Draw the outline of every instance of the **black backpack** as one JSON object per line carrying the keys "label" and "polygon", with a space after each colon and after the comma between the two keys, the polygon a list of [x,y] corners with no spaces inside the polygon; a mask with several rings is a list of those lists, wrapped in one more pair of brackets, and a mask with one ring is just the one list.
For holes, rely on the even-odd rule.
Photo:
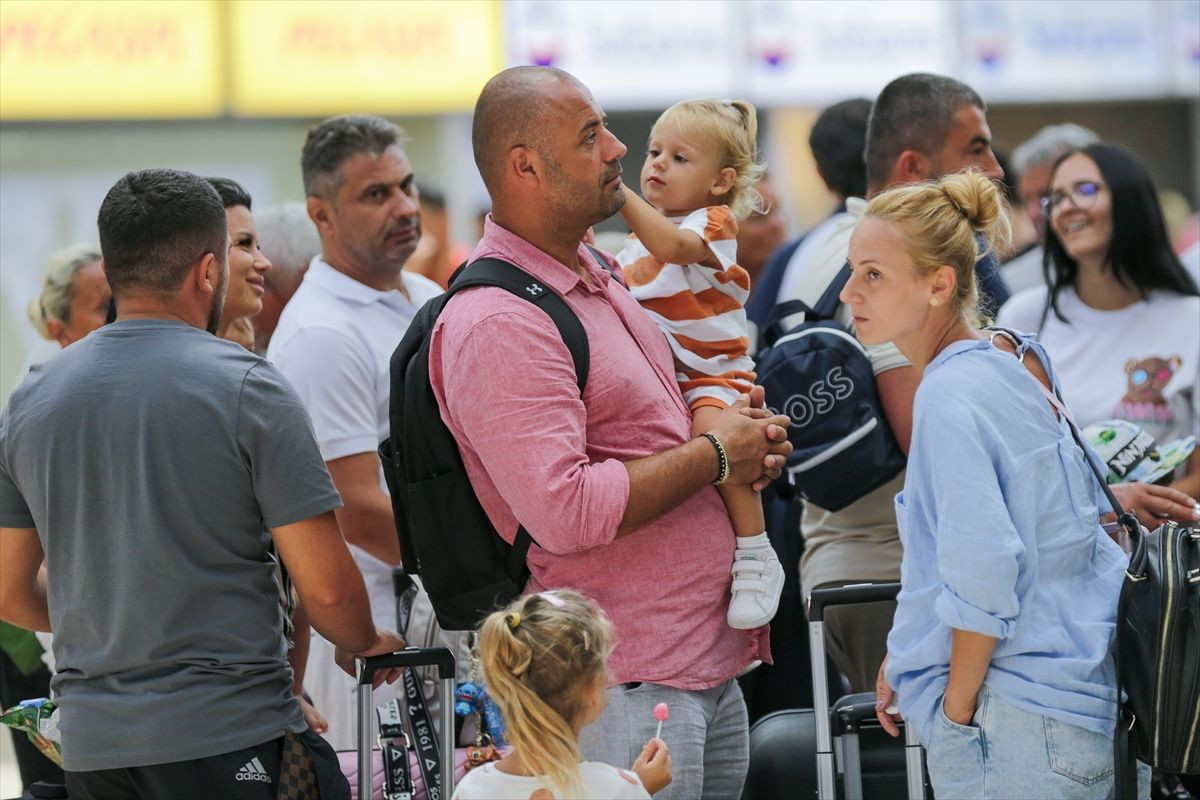
{"label": "black backpack", "polygon": [[589,346],[582,324],[561,298],[518,267],[497,259],[482,259],[469,264],[452,278],[448,291],[429,301],[418,311],[392,357],[390,367],[389,437],[380,444],[379,453],[390,493],[405,571],[419,575],[443,630],[472,630],[487,613],[519,596],[530,576],[525,561],[532,539],[522,525],[511,547],[499,536],[479,502],[468,477],[455,439],[444,423],[429,379],[429,344],[438,315],[458,291],[475,286],[497,286],[538,305],[552,319],[572,355],[581,395],[589,372]]}
{"label": "black backpack", "polygon": [[[861,343],[843,326],[833,319],[839,305],[838,295],[849,279],[849,269],[843,269],[812,308],[797,299],[776,304],[763,329],[764,349],[760,350],[756,362],[757,382],[764,387],[767,406],[774,412],[787,415],[792,420],[787,433],[794,449],[787,463],[786,480],[794,485],[804,499],[830,511],[838,511],[894,478],[907,464],[879,404],[873,368]],[[784,333],[780,326],[787,316],[803,312],[806,321]]]}

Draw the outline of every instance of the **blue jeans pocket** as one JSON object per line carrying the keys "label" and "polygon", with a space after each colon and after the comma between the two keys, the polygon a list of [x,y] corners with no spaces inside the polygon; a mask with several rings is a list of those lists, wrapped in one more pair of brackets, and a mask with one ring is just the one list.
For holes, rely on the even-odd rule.
{"label": "blue jeans pocket", "polygon": [[[962,725],[952,721],[945,714],[939,701],[927,754],[927,763],[936,796],[955,797],[978,796],[983,787],[984,769],[984,745],[982,728],[971,725]],[[977,711],[974,721],[982,721],[983,715]]]}
{"label": "blue jeans pocket", "polygon": [[1051,771],[1087,786],[1092,785],[1111,777],[1114,771],[1112,738],[1048,717],[1044,717],[1045,733]]}

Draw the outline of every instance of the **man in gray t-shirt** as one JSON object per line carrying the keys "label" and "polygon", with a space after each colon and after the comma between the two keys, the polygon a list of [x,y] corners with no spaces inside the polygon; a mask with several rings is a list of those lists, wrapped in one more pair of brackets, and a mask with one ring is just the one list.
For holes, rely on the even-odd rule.
{"label": "man in gray t-shirt", "polygon": [[[107,195],[98,217],[102,247],[119,318],[31,372],[0,415],[0,538],[6,555],[0,586],[4,618],[23,627],[53,631],[64,762],[71,798],[276,797],[284,750],[297,748],[329,798],[349,795],[324,740],[308,732],[294,695],[269,544],[273,538],[313,626],[350,655],[369,655],[402,647],[400,639],[373,626],[364,586],[331,512],[341,503],[325,468],[302,404],[272,366],[261,358],[210,335],[220,314],[228,272],[224,208],[209,184],[187,173],[151,169],[123,177]],[[37,577],[44,556],[47,578]]]}

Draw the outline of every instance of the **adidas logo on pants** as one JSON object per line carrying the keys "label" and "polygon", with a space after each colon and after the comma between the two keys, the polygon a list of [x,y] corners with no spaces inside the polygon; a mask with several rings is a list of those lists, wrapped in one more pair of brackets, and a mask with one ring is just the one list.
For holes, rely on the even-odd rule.
{"label": "adidas logo on pants", "polygon": [[237,781],[258,781],[268,783],[272,782],[271,777],[267,774],[258,757],[254,757],[247,763],[243,767],[239,769],[235,776]]}

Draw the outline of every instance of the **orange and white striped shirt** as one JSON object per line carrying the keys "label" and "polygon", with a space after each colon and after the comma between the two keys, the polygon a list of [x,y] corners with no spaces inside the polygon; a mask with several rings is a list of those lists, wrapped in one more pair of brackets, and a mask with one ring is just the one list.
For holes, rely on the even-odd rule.
{"label": "orange and white striped shirt", "polygon": [[618,258],[629,290],[665,334],[671,346],[680,387],[688,406],[694,410],[701,406],[728,407],[740,393],[748,392],[755,378],[753,361],[747,354],[749,344],[744,306],[750,290],[749,274],[736,263],[737,221],[727,206],[714,206],[696,210],[677,222],[681,230],[691,230],[701,237],[722,267],[718,269],[695,263],[686,265],[667,263],[655,259],[633,234]]}

